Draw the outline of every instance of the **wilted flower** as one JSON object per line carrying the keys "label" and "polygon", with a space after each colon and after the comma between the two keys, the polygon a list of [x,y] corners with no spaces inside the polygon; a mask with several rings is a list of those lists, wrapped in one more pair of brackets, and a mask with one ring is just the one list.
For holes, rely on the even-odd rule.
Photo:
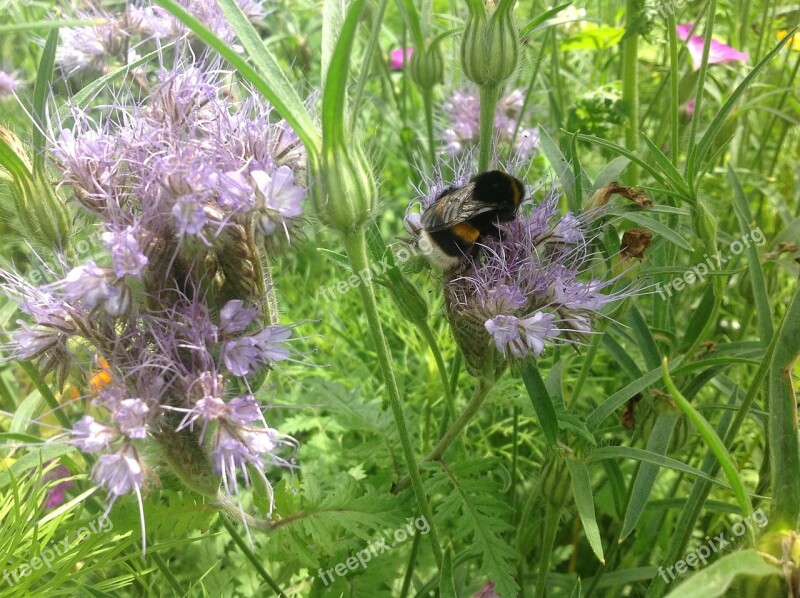
{"label": "wilted flower", "polygon": [[[455,156],[477,145],[479,139],[480,101],[476,95],[468,92],[456,92],[443,104],[443,109],[449,120],[449,125],[443,132],[445,153]],[[494,124],[498,138],[501,143],[509,143],[513,142],[517,155],[524,159],[532,153],[538,145],[539,129],[522,127],[524,96],[521,90],[515,90],[499,100],[495,113]]]}
{"label": "wilted flower", "polygon": [[393,70],[402,70],[407,60],[411,58],[413,51],[413,47],[408,47],[404,48],[398,48],[390,51],[389,68]]}
{"label": "wilted flower", "polygon": [[[701,36],[691,35],[695,28],[695,25],[689,23],[676,26],[676,30],[679,37],[686,42],[687,48],[691,57],[694,70],[699,70],[702,62],[704,44],[706,40]],[[749,60],[749,56],[746,52],[741,52],[716,40],[712,39],[710,44],[708,60],[708,64],[719,64],[729,62],[740,61],[745,62]]]}

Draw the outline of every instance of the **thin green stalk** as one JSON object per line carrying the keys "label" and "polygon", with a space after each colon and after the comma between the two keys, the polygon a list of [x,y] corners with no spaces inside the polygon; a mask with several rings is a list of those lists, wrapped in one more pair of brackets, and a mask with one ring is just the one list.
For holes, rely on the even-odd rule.
{"label": "thin green stalk", "polygon": [[408,564],[406,569],[400,594],[400,598],[405,598],[408,594],[413,576],[413,572],[415,567],[420,541],[421,543],[421,534],[415,534],[413,538]]}
{"label": "thin green stalk", "polygon": [[[708,16],[708,21],[706,26],[703,51],[701,64],[696,85],[694,115],[691,121],[688,149],[690,153],[695,146],[695,141],[700,120],[699,116],[701,112],[704,89],[708,66],[708,61],[713,30],[716,8],[716,0],[710,0]],[[691,164],[692,168],[687,174],[687,182],[694,199],[696,185],[694,179],[695,173],[700,164]]]}
{"label": "thin green stalk", "polygon": [[667,11],[667,27],[669,48],[670,70],[670,124],[671,132],[670,155],[672,163],[677,167],[679,156],[679,143],[680,139],[679,120],[679,89],[678,66],[678,49],[675,17],[671,12]]}
{"label": "thin green stalk", "polygon": [[280,597],[285,598],[285,595],[263,566],[261,562],[253,552],[248,544],[244,540],[230,521],[223,515],[221,521],[235,543],[268,586]]}
{"label": "thin green stalk", "polygon": [[436,159],[436,141],[434,136],[433,113],[433,92],[432,88],[422,88],[421,92],[424,106],[426,123],[426,127],[428,139],[428,144],[430,169],[433,169]]}
{"label": "thin green stalk", "polygon": [[[626,147],[631,151],[635,151],[638,146],[639,130],[639,97],[638,74],[638,48],[639,34],[631,32],[639,12],[639,0],[626,0],[626,31],[627,37],[623,43],[623,65],[622,102],[627,118],[627,122],[625,131]],[[631,182],[634,185],[638,184],[638,168],[635,164],[631,164],[628,169]]]}
{"label": "thin green stalk", "polygon": [[[457,420],[453,423],[442,437],[433,450],[422,460],[422,463],[440,460],[449,447],[478,411],[482,405],[494,383],[494,379],[488,376],[483,376],[478,378],[472,397]],[[407,487],[413,480],[407,476],[400,480],[395,484],[394,491],[399,491]]]}
{"label": "thin green stalk", "polygon": [[[382,29],[382,24],[388,0],[381,0],[378,6],[374,21],[372,25],[372,30],[362,66],[362,70],[359,76],[352,106],[352,114],[360,114],[361,105],[363,100],[363,95],[367,79],[369,75],[371,66],[375,57],[375,52],[378,47],[379,34]],[[355,126],[357,119],[353,119],[350,126]]]}
{"label": "thin green stalk", "polygon": [[536,598],[544,598],[546,595],[546,583],[549,570],[552,552],[563,508],[548,504],[546,510],[544,531],[543,534],[542,551],[539,563],[538,576],[536,586]]}
{"label": "thin green stalk", "polygon": [[472,398],[458,418],[447,431],[433,450],[423,460],[423,462],[435,461],[441,458],[456,438],[471,420],[481,407],[495,381],[487,376],[478,377]]}
{"label": "thin green stalk", "polygon": [[488,171],[492,160],[494,140],[494,118],[497,102],[499,98],[499,87],[480,87],[480,114],[479,137],[479,154],[478,171],[483,172]]}
{"label": "thin green stalk", "polygon": [[442,435],[446,429],[450,418],[456,418],[456,410],[454,398],[450,387],[450,383],[446,367],[440,350],[438,344],[429,324],[425,321],[419,328],[421,333],[427,342],[434,357],[441,380],[445,399],[446,408],[440,428]]}
{"label": "thin green stalk", "polygon": [[[414,454],[403,411],[402,402],[391,362],[389,348],[383,331],[372,281],[367,279],[358,288],[361,299],[365,310],[379,365],[387,392],[407,469],[420,513],[428,521],[430,528],[428,535],[437,568],[441,569],[442,561],[441,547]],[[343,243],[353,272],[364,272],[369,268],[365,235],[363,230],[358,230],[348,235],[342,235]]]}

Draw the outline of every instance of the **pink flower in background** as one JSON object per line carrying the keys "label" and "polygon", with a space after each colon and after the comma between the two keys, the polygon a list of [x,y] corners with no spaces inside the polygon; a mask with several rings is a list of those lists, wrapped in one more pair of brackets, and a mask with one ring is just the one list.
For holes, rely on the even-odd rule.
{"label": "pink flower in background", "polygon": [[686,115],[691,118],[693,116],[695,109],[695,100],[691,99],[685,102],[682,107]]}
{"label": "pink flower in background", "polygon": [[390,52],[389,67],[393,70],[400,70],[403,68],[405,61],[409,59],[413,52],[413,47],[408,47],[404,49],[400,48],[395,49]]}
{"label": "pink flower in background", "polygon": [[[50,509],[57,507],[64,503],[65,499],[65,493],[73,484],[69,479],[54,486],[49,489],[45,498],[45,508]],[[65,465],[59,465],[46,473],[43,477],[43,482],[49,482],[68,477],[72,474]]]}
{"label": "pink flower in background", "polygon": [[473,594],[472,598],[500,598],[498,594],[494,590],[494,582],[488,581],[474,594]]}
{"label": "pink flower in background", "polygon": [[[704,37],[691,35],[695,25],[688,23],[676,27],[676,31],[679,37],[685,41],[692,60],[694,71],[699,70],[702,61],[704,42]],[[749,56],[746,52],[741,52],[716,40],[712,39],[710,44],[708,64],[719,64],[729,62],[740,61],[745,62],[749,60]]]}

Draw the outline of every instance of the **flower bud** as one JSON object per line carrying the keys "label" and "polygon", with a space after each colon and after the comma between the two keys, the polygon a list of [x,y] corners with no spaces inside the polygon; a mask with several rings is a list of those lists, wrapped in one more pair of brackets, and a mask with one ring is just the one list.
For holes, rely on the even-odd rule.
{"label": "flower bud", "polygon": [[377,187],[368,162],[361,148],[356,145],[349,146],[338,144],[323,151],[320,177],[317,184],[312,189],[316,212],[324,224],[343,234],[348,234],[362,227],[370,218],[377,194]]}
{"label": "flower bud", "polygon": [[540,482],[541,495],[547,500],[549,504],[557,508],[563,507],[568,503],[571,498],[571,479],[569,471],[566,464],[564,455],[560,452],[554,452],[545,463],[542,468]]}
{"label": "flower bud", "polygon": [[2,164],[9,173],[1,175],[9,184],[10,194],[14,201],[17,219],[15,223],[20,232],[29,240],[47,248],[56,248],[62,251],[67,248],[71,239],[71,217],[65,201],[57,193],[53,185],[46,180],[43,171],[35,172],[20,140],[14,133],[6,129],[0,128],[0,144],[4,158]]}
{"label": "flower bud", "polygon": [[489,15],[485,7],[474,6],[476,2],[469,2],[470,14],[462,40],[461,51],[462,67],[467,78],[482,87],[496,87],[506,80],[516,69],[519,53],[519,39],[518,32],[511,13],[513,2],[502,3],[500,8],[494,9],[494,2],[488,0]]}
{"label": "flower bud", "polygon": [[402,316],[408,321],[415,324],[425,322],[428,316],[428,305],[417,288],[404,276],[398,272],[396,275],[390,275],[389,279],[388,287],[393,298]]}
{"label": "flower bud", "polygon": [[711,251],[716,251],[717,222],[713,215],[704,202],[698,199],[692,210],[692,226],[695,233],[705,244],[707,249]]}
{"label": "flower bud", "polygon": [[424,48],[415,49],[410,61],[410,72],[412,80],[422,89],[430,89],[435,85],[443,81],[444,65],[442,54],[438,43],[434,43]]}

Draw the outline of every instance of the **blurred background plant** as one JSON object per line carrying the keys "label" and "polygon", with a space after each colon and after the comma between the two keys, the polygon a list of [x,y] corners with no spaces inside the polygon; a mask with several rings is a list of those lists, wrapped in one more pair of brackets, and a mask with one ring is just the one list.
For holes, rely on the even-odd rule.
{"label": "blurred background plant", "polygon": [[[305,146],[310,199],[284,251],[258,250],[270,267],[279,322],[310,322],[295,347],[324,369],[286,361],[255,398],[269,408],[269,426],[297,439],[296,468],[266,472],[274,488],[274,513],[248,541],[242,525],[172,474],[163,452],[142,446],[143,460],[160,480],[141,495],[148,549],[143,560],[138,500],[122,495],[110,513],[114,544],[103,535],[0,594],[27,595],[42,592],[138,594],[425,596],[550,596],[687,595],[691,590],[708,595],[780,596],[796,581],[794,540],[800,501],[794,387],[797,348],[800,203],[798,188],[797,8],[766,0],[744,3],[694,2],[671,11],[638,0],[562,4],[423,1],[271,2],[50,3],[0,1],[1,206],[5,265],[35,287],[61,279],[78,263],[112,264],[95,217],[69,194],[49,148],[61,129],[78,130],[75,115],[91,109],[88,130],[108,122],[115,106],[146,109],[178,55],[203,61],[226,82],[211,93],[233,111],[267,101],[272,107],[255,132],[284,120]],[[476,388],[445,318],[440,274],[402,256],[403,219],[408,205],[437,171],[446,188],[460,173],[457,153],[483,168],[511,162],[537,205],[549,189],[560,190],[558,213],[580,214],[601,204],[607,217],[590,246],[615,274],[629,269],[643,288],[597,324],[579,352],[552,345],[538,355],[534,367],[498,379],[491,390]],[[4,568],[15,569],[76,521],[102,513],[107,502],[90,477],[93,461],[62,442],[46,441],[84,416],[106,367],[79,346],[91,369],[44,380],[32,363],[8,361],[0,373],[3,436]],[[761,505],[770,517],[767,528],[676,587],[657,573]],[[430,520],[432,533],[414,538],[327,586],[317,575],[418,514]],[[39,491],[29,472],[54,458],[75,476],[59,507],[21,498]],[[735,256],[703,280],[665,298],[654,290],[717,253]],[[319,291],[381,262],[397,266],[324,302]],[[497,52],[469,54],[492,30],[516,37],[516,58],[502,42]],[[266,487],[240,488],[248,513],[269,511]],[[0,309],[0,321],[9,334],[18,329],[19,304],[9,300]],[[768,240],[735,253],[732,244],[758,225]],[[230,170],[252,178],[253,197],[261,187],[251,159]]]}

